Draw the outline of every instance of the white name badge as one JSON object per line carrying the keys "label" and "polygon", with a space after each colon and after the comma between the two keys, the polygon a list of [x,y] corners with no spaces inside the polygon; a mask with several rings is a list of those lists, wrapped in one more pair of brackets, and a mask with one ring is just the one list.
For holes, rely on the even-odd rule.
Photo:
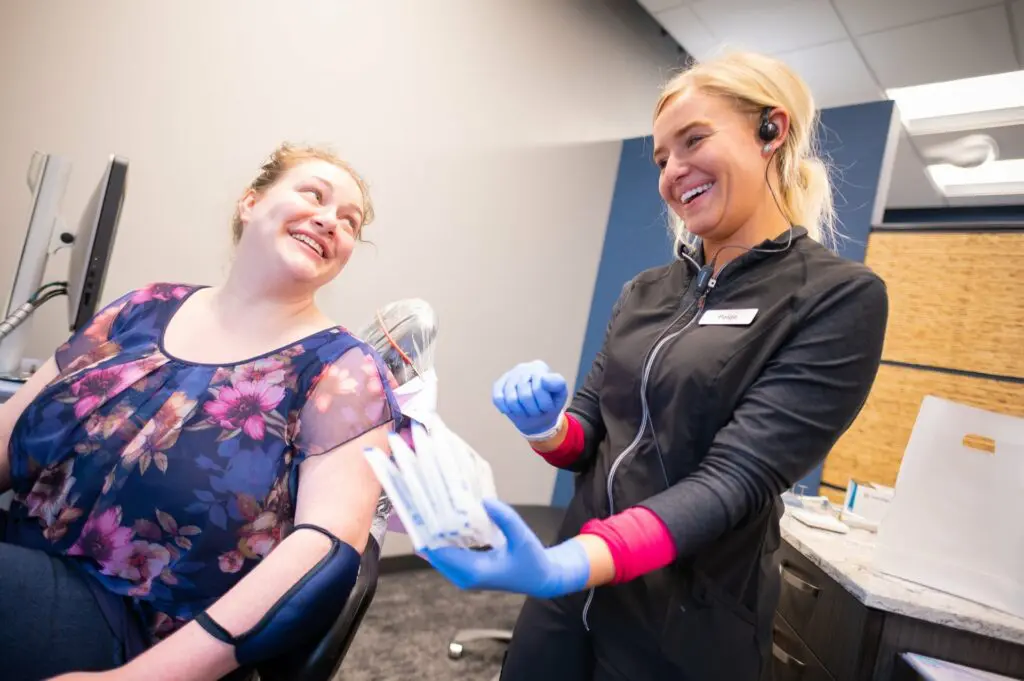
{"label": "white name badge", "polygon": [[699,321],[699,325],[718,325],[745,326],[750,324],[754,319],[759,309],[754,308],[752,309],[712,310],[706,311],[701,317]]}

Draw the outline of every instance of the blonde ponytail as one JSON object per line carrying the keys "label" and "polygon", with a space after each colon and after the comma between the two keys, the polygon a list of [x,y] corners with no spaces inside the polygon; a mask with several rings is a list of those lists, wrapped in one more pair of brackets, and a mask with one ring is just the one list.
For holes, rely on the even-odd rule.
{"label": "blonde ponytail", "polygon": [[829,248],[836,247],[834,202],[828,166],[820,157],[805,157],[798,160],[794,181],[783,185],[783,207],[791,223],[805,227],[810,237]]}

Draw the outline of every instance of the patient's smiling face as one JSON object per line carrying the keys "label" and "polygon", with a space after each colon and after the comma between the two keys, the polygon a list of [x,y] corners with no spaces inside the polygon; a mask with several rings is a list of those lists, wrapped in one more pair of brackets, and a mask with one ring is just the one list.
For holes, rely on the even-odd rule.
{"label": "patient's smiling face", "polygon": [[240,202],[238,213],[242,228],[238,244],[239,256],[256,260],[268,276],[286,278],[292,283],[306,284],[315,289],[328,283],[338,275],[350,258],[364,221],[365,197],[359,184],[347,170],[326,160],[310,159],[296,164],[284,172],[274,183],[262,190],[248,190]]}

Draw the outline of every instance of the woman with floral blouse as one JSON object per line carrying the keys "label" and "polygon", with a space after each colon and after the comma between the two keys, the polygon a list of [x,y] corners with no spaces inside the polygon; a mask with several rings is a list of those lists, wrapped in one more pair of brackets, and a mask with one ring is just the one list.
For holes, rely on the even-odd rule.
{"label": "woman with floral blouse", "polygon": [[14,489],[13,505],[0,519],[0,656],[5,680],[37,679],[73,671],[62,678],[216,680],[238,666],[233,646],[211,635],[193,619],[206,614],[233,637],[250,630],[333,549],[325,535],[290,530],[297,525],[315,525],[361,553],[368,536],[381,488],[360,452],[367,446],[383,446],[399,415],[389,371],[369,346],[329,320],[316,306],[313,295],[342,271],[373,212],[365,184],[347,164],[321,149],[281,146],[240,200],[232,229],[237,252],[226,280],[218,287],[158,283],[126,294],[101,310],[85,328],[79,329],[0,411],[0,492]]}

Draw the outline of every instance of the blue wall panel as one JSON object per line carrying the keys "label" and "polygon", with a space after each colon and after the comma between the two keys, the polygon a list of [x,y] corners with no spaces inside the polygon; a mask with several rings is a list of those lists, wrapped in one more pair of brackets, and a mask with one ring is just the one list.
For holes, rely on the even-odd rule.
{"label": "blue wall panel", "polygon": [[[577,374],[577,389],[581,386],[602,343],[612,308],[626,282],[643,270],[670,262],[672,241],[665,207],[658,193],[659,170],[652,160],[652,146],[650,138],[634,138],[623,142],[611,207]],[[571,498],[573,489],[573,475],[559,470],[554,489],[553,504],[565,507]]]}
{"label": "blue wall panel", "polygon": [[[666,210],[657,192],[658,170],[651,160],[652,140],[648,137],[624,140],[605,239],[578,371],[577,389],[582,382],[602,342],[612,307],[624,284],[642,270],[669,262],[672,257]],[[819,135],[822,152],[831,160],[840,228],[844,236],[839,243],[840,256],[863,262],[890,129],[893,122],[893,103],[884,101],[821,111]],[[558,472],[552,502],[559,506],[567,505],[574,491],[572,474]],[[810,493],[818,490],[820,475],[819,469],[802,482]]]}
{"label": "blue wall panel", "polygon": [[867,240],[872,224],[872,214],[879,191],[879,182],[890,129],[893,123],[893,103],[889,100],[821,110],[818,131],[821,151],[830,160],[836,209],[839,220],[839,228],[843,236],[838,245],[838,251],[841,256],[860,262],[864,261]]}

